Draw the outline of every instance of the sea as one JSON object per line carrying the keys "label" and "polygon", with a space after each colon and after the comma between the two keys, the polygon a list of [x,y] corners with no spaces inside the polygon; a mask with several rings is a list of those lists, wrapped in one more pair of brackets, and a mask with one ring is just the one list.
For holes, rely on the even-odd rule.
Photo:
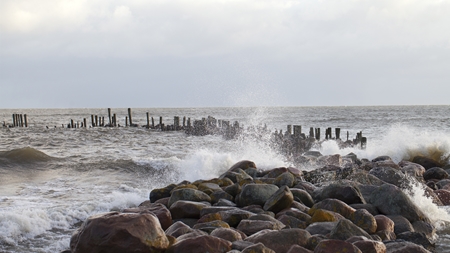
{"label": "sea", "polygon": [[[327,141],[313,148],[325,155],[355,153],[360,158],[373,159],[382,155],[390,156],[395,162],[412,159],[416,155],[428,156],[448,164],[450,153],[450,105],[426,106],[360,106],[318,107],[233,107],[211,108],[132,108],[132,121],[139,127],[125,127],[125,119],[128,115],[128,108],[110,108],[121,127],[66,128],[71,120],[80,123],[85,119],[91,125],[91,114],[105,118],[105,124],[109,123],[107,108],[39,109],[0,109],[0,251],[5,253],[34,252],[60,252],[69,248],[70,237],[76,228],[88,217],[96,214],[133,207],[148,199],[152,189],[187,180],[208,179],[217,177],[235,163],[243,159],[254,161],[259,169],[268,169],[284,166],[299,166],[271,145],[270,138],[266,136],[226,139],[219,135],[191,136],[182,131],[161,131],[144,127],[147,123],[147,111],[157,125],[161,116],[165,125],[173,124],[175,116],[198,120],[211,116],[219,120],[238,121],[244,130],[256,127],[264,127],[271,131],[286,131],[288,125],[302,125],[302,131],[308,135],[310,127],[322,128],[322,139],[326,128],[341,128],[341,138],[354,138],[359,131],[368,140],[365,150],[358,147],[340,149],[334,140]],[[436,252],[450,252],[450,207],[437,207],[424,194],[423,188],[412,182],[413,188],[406,193],[430,218],[437,229]],[[28,127],[1,127],[3,123],[12,124],[12,114],[26,114]],[[304,171],[314,167],[302,167]]]}

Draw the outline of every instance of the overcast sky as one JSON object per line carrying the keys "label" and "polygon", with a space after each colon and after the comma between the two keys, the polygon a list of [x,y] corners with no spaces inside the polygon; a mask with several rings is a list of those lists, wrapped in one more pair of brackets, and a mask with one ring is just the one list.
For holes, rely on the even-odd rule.
{"label": "overcast sky", "polygon": [[284,106],[399,105],[450,104],[450,0],[300,0],[296,1],[230,0],[155,0],[0,0],[0,108],[155,107]]}

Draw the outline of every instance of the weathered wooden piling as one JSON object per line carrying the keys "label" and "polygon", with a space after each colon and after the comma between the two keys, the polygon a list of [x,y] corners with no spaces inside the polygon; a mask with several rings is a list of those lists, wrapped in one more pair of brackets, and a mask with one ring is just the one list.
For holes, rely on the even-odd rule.
{"label": "weathered wooden piling", "polygon": [[340,130],[342,129],[338,128],[335,128],[335,133],[336,139],[340,139]]}
{"label": "weathered wooden piling", "polygon": [[288,135],[292,134],[292,125],[287,125],[287,132],[284,134],[290,134]]}
{"label": "weathered wooden piling", "polygon": [[154,119],[155,118],[151,117],[152,125],[152,129],[154,129],[155,128]]}
{"label": "weathered wooden piling", "polygon": [[129,124],[131,127],[133,125],[132,122],[131,108],[128,108],[128,112]]}
{"label": "weathered wooden piling", "polygon": [[126,115],[125,120],[125,125],[127,128],[128,124],[128,117]]}
{"label": "weathered wooden piling", "polygon": [[109,126],[112,126],[111,109],[112,108],[108,108],[108,114],[109,122]]}
{"label": "weathered wooden piling", "polygon": [[162,122],[162,116],[160,116],[159,124],[160,126],[160,130],[163,131],[164,130],[164,126]]}
{"label": "weathered wooden piling", "polygon": [[294,125],[293,127],[294,135],[295,137],[299,137],[301,135],[302,131],[302,127],[299,125]]}
{"label": "weathered wooden piling", "polygon": [[24,114],[24,119],[25,127],[28,127],[27,116],[27,114]]}
{"label": "weathered wooden piling", "polygon": [[149,129],[150,127],[150,121],[149,116],[149,112],[146,112],[147,123],[146,128]]}
{"label": "weathered wooden piling", "polygon": [[83,118],[83,127],[86,128],[87,127],[86,118]]}

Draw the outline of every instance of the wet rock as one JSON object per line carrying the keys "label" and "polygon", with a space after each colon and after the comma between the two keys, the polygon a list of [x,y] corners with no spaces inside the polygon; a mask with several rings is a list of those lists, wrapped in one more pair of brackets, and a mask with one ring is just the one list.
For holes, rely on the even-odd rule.
{"label": "wet rock", "polygon": [[232,201],[225,199],[222,198],[218,200],[217,203],[214,204],[214,206],[218,206],[231,207],[236,207],[237,205]]}
{"label": "wet rock", "polygon": [[422,156],[417,156],[413,158],[412,162],[415,163],[422,165],[426,170],[435,167],[442,167],[442,165],[438,162],[430,158]]}
{"label": "wet rock", "polygon": [[287,208],[289,209],[284,209],[284,210],[278,213],[277,213],[276,217],[277,219],[281,216],[285,215],[287,216],[291,216],[296,218],[307,223],[310,223],[311,217],[310,215],[296,208]]}
{"label": "wet rock", "polygon": [[211,199],[208,195],[201,191],[189,188],[186,188],[182,189],[178,189],[172,192],[172,196],[171,194],[168,204],[170,208],[176,201],[182,200],[186,200],[190,201],[199,202],[205,201],[210,203]]}
{"label": "wet rock", "polygon": [[346,219],[342,219],[338,221],[336,225],[330,233],[330,239],[346,240],[354,236],[364,236],[370,239],[370,235],[365,231],[359,227],[354,224],[350,221]]}
{"label": "wet rock", "polygon": [[252,161],[247,160],[243,160],[236,163],[232,166],[230,167],[228,171],[234,171],[239,168],[240,169],[245,170],[249,168],[257,168],[255,163]]}
{"label": "wet rock", "polygon": [[386,253],[432,253],[421,246],[407,241],[399,240],[397,241],[393,241],[385,242],[386,249]]}
{"label": "wet rock", "polygon": [[235,184],[226,187],[225,186],[223,190],[235,198],[241,191],[241,187],[238,183],[233,183]]}
{"label": "wet rock", "polygon": [[222,179],[226,178],[230,179],[233,183],[238,183],[246,180],[251,181],[254,179],[244,171],[243,170],[238,168],[239,169],[235,169],[235,171],[228,171],[220,176],[219,178]]}
{"label": "wet rock", "polygon": [[94,253],[109,252],[113,253],[128,252],[132,251],[137,252],[164,252],[169,246],[169,240],[163,230],[157,217],[149,213],[125,213],[111,212],[109,213],[96,215],[90,217],[84,221],[80,228],[76,230],[71,239],[70,246],[72,253],[82,253],[87,252]]}
{"label": "wet rock", "polygon": [[380,213],[387,215],[399,215],[403,216],[409,220],[410,222],[414,222],[420,220],[424,221],[429,222],[428,217],[413,203],[408,196],[397,187],[393,185],[388,184],[384,184],[376,189],[371,194],[370,200],[372,205],[376,206]]}
{"label": "wet rock", "polygon": [[298,201],[304,204],[309,207],[311,207],[314,205],[314,201],[310,194],[305,190],[301,189],[298,189],[292,188],[290,189],[294,197],[294,200]]}
{"label": "wet rock", "polygon": [[425,235],[430,239],[434,239],[436,235],[436,229],[432,224],[425,222],[421,221],[417,221],[413,223],[412,224],[415,232],[426,234]]}
{"label": "wet rock", "polygon": [[171,214],[173,219],[192,218],[194,218],[199,219],[200,217],[201,210],[206,207],[209,207],[210,205],[209,203],[207,204],[203,202],[198,202],[183,200],[179,200],[172,204],[169,210]]}
{"label": "wet rock", "polygon": [[209,195],[211,199],[211,203],[215,204],[221,200],[222,199],[227,200],[231,202],[235,201],[234,200],[234,197],[228,193],[222,190],[218,190],[213,192]]}
{"label": "wet rock", "polygon": [[266,229],[275,230],[279,230],[286,226],[285,225],[278,221],[256,220],[241,220],[241,221],[237,227],[237,229],[243,232],[247,235],[250,236],[262,230]]}
{"label": "wet rock", "polygon": [[242,253],[277,253],[271,249],[267,247],[263,244],[262,243],[258,243],[247,247],[243,250],[242,249]]}
{"label": "wet rock", "polygon": [[286,215],[282,215],[278,217],[278,220],[283,223],[286,227],[291,228],[299,228],[304,229],[307,227],[308,223],[292,216]]}
{"label": "wet rock", "polygon": [[394,221],[384,215],[377,215],[373,217],[375,218],[377,225],[377,227],[376,232],[385,230],[390,232],[394,232]]}
{"label": "wet rock", "polygon": [[306,246],[308,239],[311,235],[306,230],[295,228],[285,229],[279,231],[269,230],[264,230],[257,233],[251,236],[246,238],[245,240],[255,243],[263,243],[267,247],[273,250],[278,253],[285,253],[289,250],[291,246],[296,244],[302,246]]}
{"label": "wet rock", "polygon": [[305,230],[309,232],[311,235],[315,235],[319,234],[322,235],[326,235],[330,233],[335,227],[337,224],[337,222],[317,222],[309,225]]}
{"label": "wet rock", "polygon": [[229,224],[225,222],[220,220],[216,220],[216,221],[207,222],[203,223],[198,223],[192,227],[195,229],[201,230],[206,232],[209,234],[214,230],[218,228],[230,228]]}
{"label": "wet rock", "polygon": [[329,198],[331,199],[325,199],[321,201],[316,203],[310,210],[310,213],[314,213],[316,209],[320,209],[332,211],[341,214],[344,218],[349,218],[351,214],[353,214],[356,210],[344,202],[338,199],[333,199]]}
{"label": "wet rock", "polygon": [[360,203],[365,204],[366,202],[364,198],[358,188],[354,187],[349,181],[343,181],[339,182],[334,182],[326,186],[321,189],[316,190],[313,195],[315,201],[320,201],[326,199],[337,199],[342,201],[348,204],[355,204]]}
{"label": "wet rock", "polygon": [[395,185],[399,187],[400,186],[406,181],[407,181],[406,176],[404,173],[397,169],[396,169],[389,167],[375,167],[369,171],[369,174],[373,175],[383,181],[387,183]]}
{"label": "wet rock", "polygon": [[264,184],[247,184],[242,187],[241,194],[240,192],[239,197],[236,201],[236,204],[240,207],[252,205],[254,204],[263,206],[265,203],[271,196],[273,194],[279,189],[278,187],[274,185]]}
{"label": "wet rock", "polygon": [[439,167],[432,167],[434,168],[427,169],[425,173],[423,175],[424,180],[428,180],[435,179],[440,180],[449,178],[449,176],[447,172],[443,169]]}
{"label": "wet rock", "polygon": [[192,228],[180,221],[177,221],[168,228],[166,229],[165,234],[168,235],[172,236],[176,238],[184,234],[186,234],[192,232]]}
{"label": "wet rock", "polygon": [[358,171],[354,173],[353,173],[345,178],[353,182],[356,182],[365,185],[370,185],[379,186],[385,183],[385,182],[373,175],[365,171]]}
{"label": "wet rock", "polygon": [[359,209],[350,215],[349,220],[351,221],[356,225],[361,228],[368,233],[371,234],[375,233],[377,228],[377,223],[373,215],[368,212],[367,210],[363,209]]}
{"label": "wet rock", "polygon": [[156,202],[159,199],[170,197],[171,191],[177,186],[174,184],[172,184],[162,188],[156,188],[151,191],[150,194],[149,198],[152,203]]}
{"label": "wet rock", "polygon": [[171,226],[173,222],[171,214],[169,210],[165,205],[158,203],[149,203],[149,201],[148,201],[141,203],[139,207],[138,208],[134,208],[124,209],[123,212],[125,213],[129,212],[132,213],[149,212],[153,214],[157,217],[160,222],[161,226],[164,230]]}
{"label": "wet rock", "polygon": [[396,235],[397,235],[404,232],[414,232],[414,229],[411,223],[404,217],[400,215],[388,215],[387,217],[391,219],[394,223],[394,231]]}
{"label": "wet rock", "polygon": [[434,192],[438,197],[442,204],[447,206],[450,205],[450,192],[449,190],[439,189],[440,190],[435,190]]}
{"label": "wet rock", "polygon": [[423,246],[426,249],[430,251],[434,251],[435,247],[435,245],[426,235],[422,233],[412,232],[402,232],[404,233],[397,234],[397,239],[401,239],[407,241],[412,242],[415,244]]}
{"label": "wet rock", "polygon": [[290,187],[291,187],[294,185],[295,181],[295,177],[289,172],[285,172],[275,178],[274,183],[276,185],[279,187],[285,186]]}
{"label": "wet rock", "polygon": [[244,240],[243,239],[240,233],[230,228],[217,228],[212,231],[210,235],[232,242],[240,240]]}
{"label": "wet rock", "polygon": [[232,242],[232,249],[236,250],[240,251],[239,252],[252,245],[254,245],[254,243],[247,241],[236,241]]}
{"label": "wet rock", "polygon": [[388,156],[384,156],[386,155],[382,156],[379,156],[371,160],[373,161],[370,161],[374,163],[378,162],[387,161],[392,161],[392,158]]}
{"label": "wet rock", "polygon": [[228,241],[212,236],[207,235],[203,235],[195,237],[184,239],[185,240],[178,241],[167,249],[166,253],[190,253],[207,252],[224,253],[230,251],[232,243]]}
{"label": "wet rock", "polygon": [[294,198],[292,193],[287,186],[283,186],[280,188],[273,194],[268,198],[263,207],[264,211],[271,211],[275,213],[277,213],[282,210],[290,207],[293,202]]}
{"label": "wet rock", "polygon": [[311,210],[307,213],[310,215],[311,215],[311,223],[320,222],[332,222],[337,221],[342,219],[346,219],[343,216],[338,213],[332,211],[321,209],[309,209]]}
{"label": "wet rock", "polygon": [[287,253],[312,253],[314,252],[298,245],[293,245],[288,251]]}
{"label": "wet rock", "polygon": [[366,253],[385,253],[386,251],[386,247],[384,244],[384,243],[366,238],[367,239],[364,239],[353,242],[353,244],[361,250],[361,252]]}
{"label": "wet rock", "polygon": [[339,252],[354,253],[362,253],[357,247],[350,243],[340,240],[330,239],[326,239],[321,241],[320,241],[316,248],[315,247],[314,253],[335,253]]}
{"label": "wet rock", "polygon": [[357,210],[359,209],[363,209],[367,210],[370,214],[374,215],[374,216],[379,214],[379,213],[376,207],[370,204],[351,204],[350,206],[355,209]]}

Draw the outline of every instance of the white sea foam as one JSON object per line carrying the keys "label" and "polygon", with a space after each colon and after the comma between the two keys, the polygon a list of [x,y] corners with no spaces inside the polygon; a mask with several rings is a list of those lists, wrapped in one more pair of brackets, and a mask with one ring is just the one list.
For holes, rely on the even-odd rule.
{"label": "white sea foam", "polygon": [[361,158],[373,159],[381,155],[389,155],[395,162],[399,162],[404,159],[408,160],[417,155],[427,156],[438,160],[448,158],[450,154],[450,135],[447,133],[439,131],[435,131],[431,132],[426,130],[399,125],[395,125],[390,127],[386,134],[379,139],[375,138],[368,140],[367,148],[363,150],[359,148],[353,148],[339,149],[338,145],[333,141],[326,141],[322,143],[322,146],[319,150],[325,155],[338,154],[345,155],[351,152],[355,153]]}

